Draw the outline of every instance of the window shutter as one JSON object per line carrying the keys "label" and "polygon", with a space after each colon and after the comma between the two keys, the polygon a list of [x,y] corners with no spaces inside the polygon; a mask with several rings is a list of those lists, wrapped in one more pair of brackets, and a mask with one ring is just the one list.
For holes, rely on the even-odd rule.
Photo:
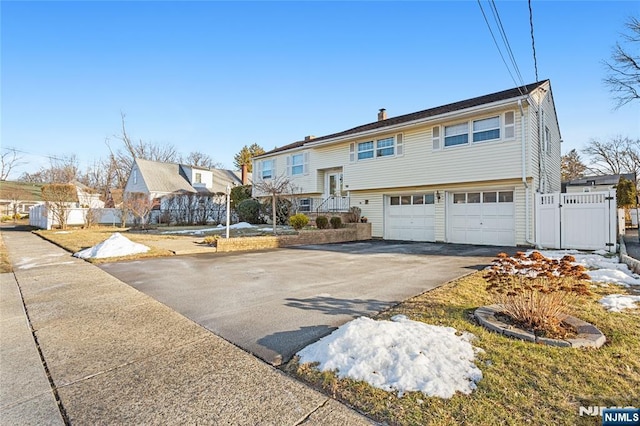
{"label": "window shutter", "polygon": [[272,179],[275,179],[277,177],[276,168],[276,160],[275,157],[272,161]]}
{"label": "window shutter", "polygon": [[515,138],[515,115],[514,111],[509,111],[505,113],[504,118],[505,125],[504,134],[504,138],[507,139],[511,139]]}
{"label": "window shutter", "polygon": [[263,161],[256,161],[255,163],[257,166],[257,176],[258,180],[262,180]]}
{"label": "window shutter", "polygon": [[351,163],[355,162],[355,143],[350,143],[349,152],[349,160]]}
{"label": "window shutter", "polygon": [[402,156],[404,152],[403,141],[403,134],[400,133],[396,135],[396,155],[398,156]]}
{"label": "window shutter", "polygon": [[307,174],[309,173],[308,169],[309,157],[309,152],[305,152],[303,156],[303,174]]}
{"label": "window shutter", "polygon": [[286,159],[286,163],[287,169],[286,174],[287,172],[287,176],[291,176],[292,175],[291,166],[292,168],[291,162],[292,164],[292,158],[291,156],[287,156]]}
{"label": "window shutter", "polygon": [[440,138],[440,128],[439,126],[435,126],[432,130],[432,149],[435,150],[439,150],[441,149]]}

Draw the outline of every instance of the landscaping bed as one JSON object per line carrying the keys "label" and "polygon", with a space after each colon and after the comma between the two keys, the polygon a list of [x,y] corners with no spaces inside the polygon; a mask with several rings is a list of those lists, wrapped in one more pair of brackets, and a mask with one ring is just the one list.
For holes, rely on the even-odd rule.
{"label": "landscaping bed", "polygon": [[621,313],[609,312],[597,301],[605,295],[627,291],[622,287],[615,285],[591,287],[591,294],[571,307],[571,312],[583,320],[595,325],[607,338],[607,343],[599,349],[561,348],[518,340],[491,331],[478,324],[473,315],[476,308],[493,303],[491,296],[486,290],[487,284],[483,277],[484,272],[477,272],[408,300],[379,315],[376,319],[386,320],[398,315],[405,315],[409,319],[435,325],[453,327],[461,333],[469,332],[477,337],[471,343],[483,351],[477,355],[476,364],[482,372],[482,378],[477,384],[477,389],[468,395],[458,393],[450,398],[429,397],[420,392],[407,392],[402,396],[376,388],[364,382],[337,378],[332,372],[320,372],[309,364],[299,365],[295,358],[285,366],[285,370],[380,422],[407,425],[423,424],[446,425],[470,424],[477,425],[512,424],[558,425],[599,424],[599,418],[581,418],[578,411],[581,405],[618,404],[640,406],[640,310],[625,310]]}

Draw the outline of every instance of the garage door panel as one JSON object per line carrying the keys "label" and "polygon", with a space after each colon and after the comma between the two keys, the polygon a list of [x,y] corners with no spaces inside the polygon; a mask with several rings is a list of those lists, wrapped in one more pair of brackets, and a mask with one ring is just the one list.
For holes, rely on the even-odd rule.
{"label": "garage door panel", "polygon": [[435,241],[435,206],[432,204],[423,204],[424,198],[420,196],[415,197],[411,196],[409,199],[417,204],[407,204],[391,205],[389,196],[387,196],[385,203],[385,230],[384,237],[387,239],[392,239],[412,241]]}
{"label": "garage door panel", "polygon": [[[515,211],[513,202],[500,202],[496,191],[489,191],[483,192],[482,201],[478,202],[478,192],[457,192],[454,197],[459,203],[453,203],[454,195],[449,193],[447,208],[448,241],[458,243],[497,245],[515,245],[515,221],[514,217]],[[508,195],[511,191],[499,191]],[[509,199],[508,196],[501,199]]]}

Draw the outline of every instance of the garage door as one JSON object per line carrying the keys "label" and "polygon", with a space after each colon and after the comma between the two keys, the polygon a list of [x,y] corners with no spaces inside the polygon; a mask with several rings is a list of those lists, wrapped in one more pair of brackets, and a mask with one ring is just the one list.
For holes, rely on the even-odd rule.
{"label": "garage door", "polygon": [[515,246],[514,191],[483,191],[481,192],[457,192],[448,194],[447,216],[448,232],[448,240],[455,243]]}
{"label": "garage door", "polygon": [[434,215],[435,217],[434,197],[433,193],[418,194],[397,196],[389,196],[385,197],[385,231],[384,235],[385,239],[398,240],[423,241],[435,241]]}

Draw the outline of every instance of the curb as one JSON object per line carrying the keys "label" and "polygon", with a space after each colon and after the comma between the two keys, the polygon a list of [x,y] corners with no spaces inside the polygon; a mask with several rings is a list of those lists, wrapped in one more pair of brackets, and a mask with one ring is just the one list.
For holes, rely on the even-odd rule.
{"label": "curb", "polygon": [[640,261],[632,257],[627,254],[626,246],[623,235],[619,236],[620,244],[620,260],[628,266],[632,271],[636,273],[640,273]]}

